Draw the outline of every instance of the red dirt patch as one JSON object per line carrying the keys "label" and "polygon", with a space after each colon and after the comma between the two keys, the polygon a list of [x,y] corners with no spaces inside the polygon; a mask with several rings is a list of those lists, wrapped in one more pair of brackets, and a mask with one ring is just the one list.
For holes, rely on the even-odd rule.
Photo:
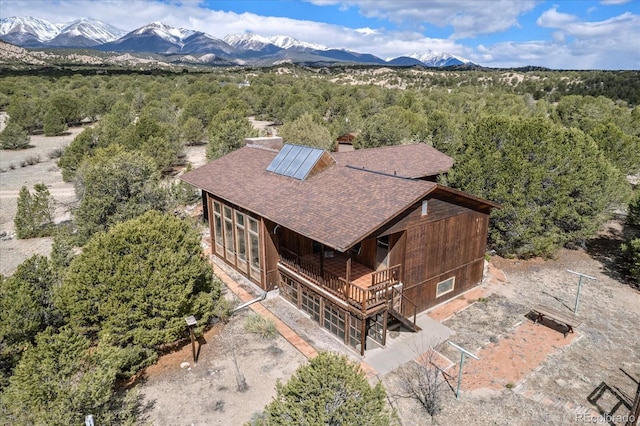
{"label": "red dirt patch", "polygon": [[536,324],[532,322],[526,322],[501,338],[498,342],[490,344],[480,350],[477,354],[481,360],[468,359],[463,370],[462,387],[467,390],[474,390],[483,388],[494,389],[502,389],[506,386],[512,387],[540,365],[547,356],[572,343],[580,335],[576,333],[569,333],[565,338],[561,332],[542,324]]}

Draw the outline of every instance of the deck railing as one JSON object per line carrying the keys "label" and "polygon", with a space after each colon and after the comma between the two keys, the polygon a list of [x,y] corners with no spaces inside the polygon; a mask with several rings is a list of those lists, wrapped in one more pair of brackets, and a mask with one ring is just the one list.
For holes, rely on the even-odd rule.
{"label": "deck railing", "polygon": [[342,298],[344,295],[344,284],[345,280],[330,272],[321,270],[320,266],[313,262],[305,259],[296,254],[286,249],[281,249],[281,261],[286,265],[297,273],[312,281],[317,283],[330,292],[335,295]]}
{"label": "deck railing", "polygon": [[371,273],[372,286],[366,288],[353,284],[345,279],[325,270],[321,270],[320,266],[315,262],[303,258],[297,254],[281,247],[281,263],[301,276],[319,285],[325,290],[364,313],[388,303],[392,294],[390,290],[393,286],[399,283],[400,270],[401,266],[397,265],[387,269]]}

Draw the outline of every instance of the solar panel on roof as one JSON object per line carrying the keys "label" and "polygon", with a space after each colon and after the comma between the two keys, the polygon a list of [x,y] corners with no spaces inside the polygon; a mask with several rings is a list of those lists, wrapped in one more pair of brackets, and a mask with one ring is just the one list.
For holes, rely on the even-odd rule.
{"label": "solar panel on roof", "polygon": [[276,168],[282,161],[286,156],[293,146],[291,145],[285,144],[281,150],[278,153],[267,168],[266,170],[269,171],[274,172]]}
{"label": "solar panel on roof", "polygon": [[285,175],[285,172],[291,163],[296,157],[302,149],[302,146],[293,145],[285,157],[282,161],[277,167],[275,173],[282,175]]}
{"label": "solar panel on roof", "polygon": [[269,165],[266,170],[285,176],[292,177],[300,180],[304,180],[322,155],[324,151],[321,149],[297,145],[285,144],[281,150],[272,161]]}
{"label": "solar panel on roof", "polygon": [[304,161],[297,170],[292,177],[297,179],[304,180],[320,158],[323,154],[323,150],[317,149],[313,149],[309,154]]}

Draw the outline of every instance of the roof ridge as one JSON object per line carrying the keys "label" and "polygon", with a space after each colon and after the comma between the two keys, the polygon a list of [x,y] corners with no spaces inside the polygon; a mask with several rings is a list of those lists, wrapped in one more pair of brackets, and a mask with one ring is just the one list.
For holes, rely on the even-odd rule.
{"label": "roof ridge", "polygon": [[364,166],[360,167],[357,167],[349,164],[345,164],[344,167],[347,168],[355,170],[363,171],[390,177],[398,178],[408,180],[418,181],[419,179],[393,174],[383,172],[365,168]]}

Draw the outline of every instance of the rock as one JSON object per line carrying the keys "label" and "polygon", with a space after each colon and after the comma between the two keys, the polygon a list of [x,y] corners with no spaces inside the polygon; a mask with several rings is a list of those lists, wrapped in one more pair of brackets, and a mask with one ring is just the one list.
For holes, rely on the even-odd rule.
{"label": "rock", "polygon": [[190,365],[188,362],[182,362],[180,365],[181,368],[184,369],[189,369]]}

